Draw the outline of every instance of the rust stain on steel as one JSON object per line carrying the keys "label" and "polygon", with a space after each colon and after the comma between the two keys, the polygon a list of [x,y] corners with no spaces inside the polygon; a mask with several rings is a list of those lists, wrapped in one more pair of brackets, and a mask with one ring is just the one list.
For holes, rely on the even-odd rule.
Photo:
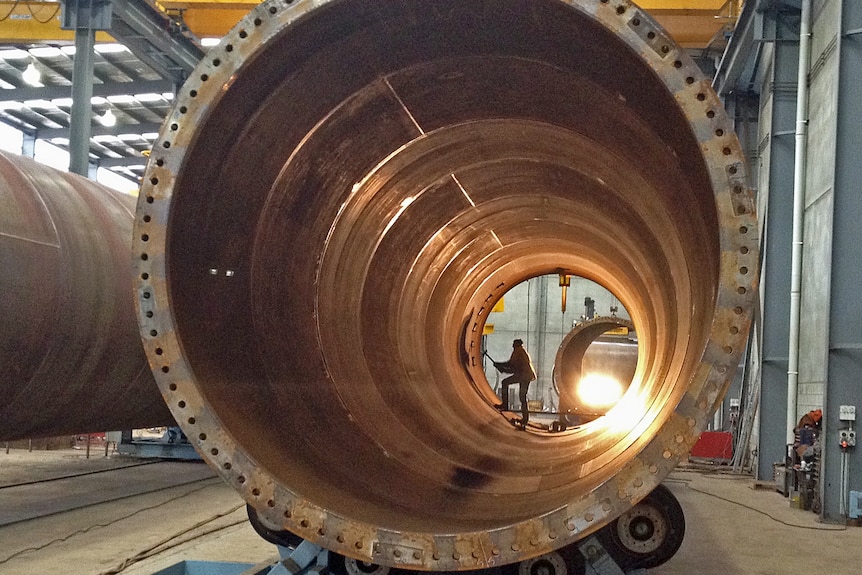
{"label": "rust stain on steel", "polygon": [[[663,479],[696,439],[732,375],[746,340],[756,285],[757,232],[742,151],[717,97],[695,64],[651,19],[626,0],[304,0],[262,3],[207,55],[182,90],[154,148],[138,204],[134,249],[141,334],[159,385],[188,436],[263,518],[338,552],[363,561],[428,570],[463,570],[532,558],[584,537],[629,509]],[[637,373],[618,407],[582,428],[558,434],[517,433],[495,413],[478,356],[486,305],[526,278],[549,273],[578,274],[610,288],[630,314],[642,349]]]}
{"label": "rust stain on steel", "polygon": [[23,157],[0,153],[0,313],[4,327],[0,340],[0,398],[0,440],[9,440],[171,424],[173,420],[152,377],[138,335],[131,287],[132,270],[128,263],[135,199],[73,174],[63,173]]}

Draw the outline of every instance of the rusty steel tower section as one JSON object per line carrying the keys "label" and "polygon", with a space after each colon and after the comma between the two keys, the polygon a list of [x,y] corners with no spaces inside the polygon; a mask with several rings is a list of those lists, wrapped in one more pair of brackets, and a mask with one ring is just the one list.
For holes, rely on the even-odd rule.
{"label": "rusty steel tower section", "polygon": [[[137,308],[145,350],[168,406],[198,450],[267,522],[355,560],[420,570],[467,570],[521,561],[580,540],[630,509],[654,489],[694,444],[731,379],[746,343],[756,289],[758,234],[742,151],[710,82],[645,12],[626,0],[271,0],[260,5],[205,57],[179,94],[152,153],[136,213],[133,253],[137,268]],[[610,289],[629,312],[638,334],[638,364],[631,386],[606,416],[561,433],[516,432],[493,408],[494,398],[481,367],[481,331],[493,303],[518,282],[550,272],[584,276]]]}
{"label": "rusty steel tower section", "polygon": [[66,174],[26,158],[0,152],[0,313],[4,328],[0,341],[0,398],[0,441],[104,430],[168,424],[174,421],[157,390],[137,333],[132,290],[132,270],[129,261],[135,199],[73,174]]}

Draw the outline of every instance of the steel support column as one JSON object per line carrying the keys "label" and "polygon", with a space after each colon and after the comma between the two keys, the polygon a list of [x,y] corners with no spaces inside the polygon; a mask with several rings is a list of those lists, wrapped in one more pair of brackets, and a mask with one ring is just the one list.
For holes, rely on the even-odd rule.
{"label": "steel support column", "polygon": [[92,110],[91,102],[92,94],[92,83],[94,62],[93,49],[95,42],[95,30],[91,29],[77,28],[75,35],[75,50],[72,84],[72,99],[69,146],[70,154],[70,162],[69,171],[87,177],[89,176],[89,147]]}
{"label": "steel support column", "polygon": [[111,13],[111,3],[103,0],[67,0],[63,3],[62,28],[75,30],[75,51],[72,84],[72,102],[69,139],[70,161],[69,171],[87,177],[89,176],[89,147],[92,110],[91,104],[93,79],[95,34],[97,30],[104,30],[110,27]]}
{"label": "steel support column", "polygon": [[[862,4],[856,0],[843,0],[838,44],[839,66],[835,169],[830,313],[829,322],[829,350],[824,405],[822,489],[824,519],[832,521],[843,521],[840,511],[843,497],[848,497],[841,487],[841,452],[838,443],[838,429],[844,425],[839,419],[839,407],[844,404],[862,408],[862,326],[862,299],[859,295],[859,287],[862,283],[862,266],[859,261],[859,246],[862,241],[862,195],[860,189],[862,166],[858,160],[858,152],[862,147],[862,135],[858,123],[862,113]],[[849,490],[862,490],[862,454],[858,449],[849,453]]]}
{"label": "steel support column", "polygon": [[772,475],[772,463],[784,461],[786,449],[785,428],[786,411],[789,319],[789,297],[793,200],[792,196],[795,155],[793,139],[796,113],[799,13],[776,12],[769,13],[767,27],[774,32],[772,81],[764,89],[762,98],[766,98],[768,89],[772,101],[768,139],[768,173],[768,188],[760,191],[767,194],[762,250],[763,256],[761,282],[762,312],[761,373],[760,420],[757,475],[758,479],[770,479]]}
{"label": "steel support column", "polygon": [[23,132],[22,146],[21,155],[32,159],[35,155],[35,147],[36,137],[33,135],[26,132]]}

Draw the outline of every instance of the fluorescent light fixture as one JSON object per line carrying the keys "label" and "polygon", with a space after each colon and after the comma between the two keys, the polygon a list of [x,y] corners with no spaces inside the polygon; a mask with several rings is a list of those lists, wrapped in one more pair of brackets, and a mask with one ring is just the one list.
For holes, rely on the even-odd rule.
{"label": "fluorescent light fixture", "polygon": [[106,97],[108,101],[114,104],[131,104],[136,102],[135,96],[127,95],[113,95]]}
{"label": "fluorescent light fixture", "polygon": [[27,66],[22,75],[23,80],[28,84],[35,87],[41,87],[41,74],[32,62]]}
{"label": "fluorescent light fixture", "polygon": [[134,97],[136,99],[140,102],[151,102],[162,101],[163,99],[162,95],[154,93],[144,93],[140,94],[135,94]]}
{"label": "fluorescent light fixture", "polygon": [[69,139],[67,138],[57,137],[59,138],[51,138],[49,141],[53,144],[59,146],[68,146],[69,144]]}
{"label": "fluorescent light fixture", "polygon": [[221,38],[202,38],[201,41],[201,46],[206,47],[212,47],[217,45],[221,42]]}
{"label": "fluorescent light fixture", "polygon": [[16,101],[0,101],[0,110],[10,110],[19,111],[24,108],[24,104],[20,102]]}
{"label": "fluorescent light fixture", "polygon": [[165,92],[161,94],[163,98],[168,101],[172,101],[174,98],[174,94],[171,92]]}
{"label": "fluorescent light fixture", "polygon": [[50,101],[43,99],[37,99],[35,100],[26,100],[24,103],[26,107],[34,109],[45,110],[50,110],[55,108],[54,104]]}
{"label": "fluorescent light fixture", "polygon": [[127,52],[128,50],[124,45],[117,43],[106,43],[104,44],[96,44],[94,47],[94,51],[101,54],[112,53],[116,53]]}
{"label": "fluorescent light fixture", "polygon": [[154,132],[146,132],[148,133],[143,133],[141,136],[145,139],[150,140],[154,140],[158,138],[159,134]]}
{"label": "fluorescent light fixture", "polygon": [[76,47],[73,45],[67,45],[69,46],[64,46],[60,47],[60,50],[65,54],[69,56],[73,56],[76,52]]}
{"label": "fluorescent light fixture", "polygon": [[99,119],[103,126],[108,127],[113,127],[117,122],[117,118],[113,113],[111,109],[108,109]]}
{"label": "fluorescent light fixture", "polygon": [[0,50],[0,60],[15,60],[28,59],[31,57],[29,52],[24,50],[16,49],[6,49],[4,50]]}
{"label": "fluorescent light fixture", "polygon": [[91,106],[101,106],[106,104],[109,102],[104,97],[98,96],[95,96],[91,97]]}
{"label": "fluorescent light fixture", "polygon": [[38,47],[32,48],[29,51],[32,56],[39,58],[52,58],[57,57],[63,55],[63,52],[58,48],[50,46],[46,46],[42,47]]}
{"label": "fluorescent light fixture", "polygon": [[72,98],[68,98],[64,97],[65,98],[57,98],[50,101],[57,107],[71,107],[73,103]]}

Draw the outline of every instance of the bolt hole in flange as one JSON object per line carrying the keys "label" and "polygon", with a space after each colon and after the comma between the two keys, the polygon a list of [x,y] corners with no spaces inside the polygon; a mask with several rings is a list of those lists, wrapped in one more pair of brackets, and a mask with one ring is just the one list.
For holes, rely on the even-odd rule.
{"label": "bolt hole in flange", "polygon": [[[731,347],[720,361],[733,366],[744,345],[755,273],[741,295],[739,268],[756,266],[756,217],[733,212],[725,166],[743,164],[729,134],[716,146],[714,129],[730,124],[721,110],[706,119],[697,93],[714,100],[692,62],[675,47],[665,59],[631,29],[629,4],[572,0],[321,0],[300,3],[271,16],[265,4],[226,39],[218,68],[202,63],[210,79],[179,95],[171,121],[179,125],[159,146],[164,163],[148,167],[140,206],[167,230],[138,230],[135,249],[150,277],[139,284],[160,322],[151,345],[170,352],[170,373],[157,373],[163,392],[188,404],[179,417],[232,462],[213,461],[260,512],[357,560],[376,560],[367,541],[384,536],[422,546],[419,568],[467,570],[478,563],[482,548],[450,550],[452,536],[501,549],[497,563],[514,563],[550,544],[513,550],[519,529],[540,520],[563,534],[549,545],[561,547],[579,535],[565,529],[566,519],[598,528],[645,495],[700,430],[683,422],[707,420],[703,399],[733,375],[709,369],[713,351]],[[618,297],[638,331],[638,362],[631,386],[611,412],[571,434],[516,433],[491,407],[493,396],[479,358],[482,322],[473,321],[491,293],[558,270],[598,282]],[[284,509],[303,505],[316,519],[307,529]],[[630,499],[620,499],[615,476],[630,467]],[[364,546],[318,534],[367,532]],[[272,510],[245,486],[272,486]],[[572,509],[572,518],[549,518],[562,508]],[[381,563],[413,560],[384,555]],[[590,509],[588,500],[612,502]]]}

